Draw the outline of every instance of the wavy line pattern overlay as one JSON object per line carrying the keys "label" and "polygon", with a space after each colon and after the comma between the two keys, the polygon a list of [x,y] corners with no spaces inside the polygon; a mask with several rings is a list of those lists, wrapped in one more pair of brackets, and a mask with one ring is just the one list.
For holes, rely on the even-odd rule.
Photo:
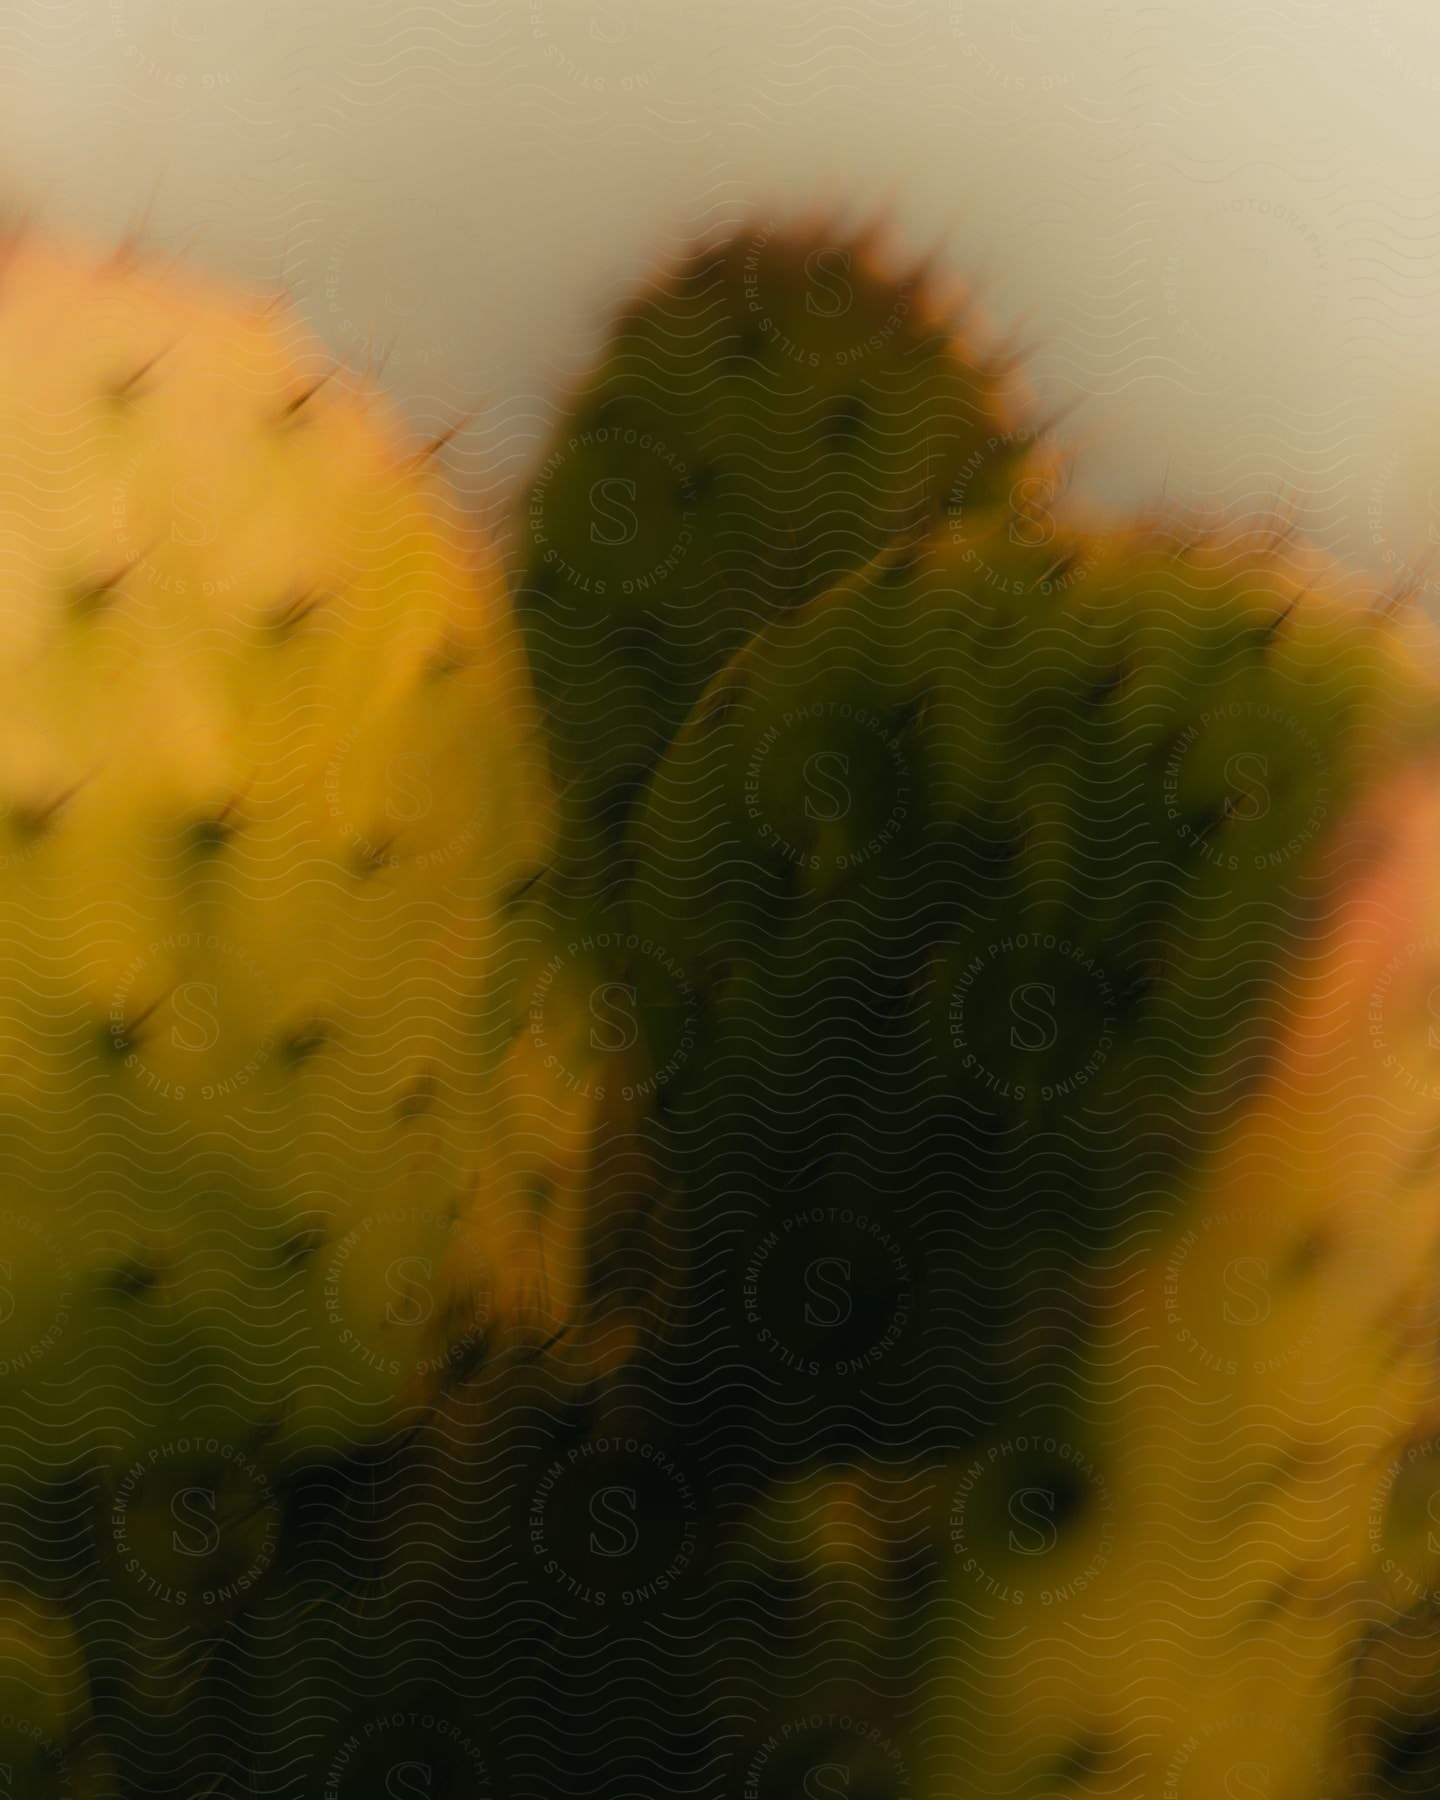
{"label": "wavy line pattern overlay", "polygon": [[1440,489],[1433,425],[1437,28],[1421,0],[1119,1],[505,0],[0,0],[0,159],[13,215],[0,262],[0,1800],[560,1800],[1062,1800],[1379,1800],[1440,1790],[1440,650],[1429,615]]}

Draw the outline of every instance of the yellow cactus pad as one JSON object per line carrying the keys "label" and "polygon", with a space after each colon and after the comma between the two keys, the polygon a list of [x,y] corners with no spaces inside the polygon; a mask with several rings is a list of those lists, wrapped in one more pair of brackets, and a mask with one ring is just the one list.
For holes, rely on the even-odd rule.
{"label": "yellow cactus pad", "polygon": [[232,292],[152,259],[98,258],[22,235],[8,246],[0,284],[0,1169],[11,1298],[0,1332],[0,1396],[11,1460],[35,1477],[96,1457],[124,1473],[127,1458],[191,1440],[244,1449],[248,1464],[357,1442],[431,1389],[436,1375],[492,1331],[512,1292],[506,1260],[529,1261],[530,1219],[487,1204],[486,1171],[505,1166],[506,1132],[495,1101],[510,1025],[507,904],[548,857],[549,794],[536,720],[498,569],[465,525],[432,460],[366,383],[335,367],[283,300]]}

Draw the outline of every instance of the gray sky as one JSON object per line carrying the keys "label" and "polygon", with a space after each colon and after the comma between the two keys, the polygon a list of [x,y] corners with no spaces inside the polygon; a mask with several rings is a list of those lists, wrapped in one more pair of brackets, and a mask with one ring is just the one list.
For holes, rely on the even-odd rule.
{"label": "gray sky", "polygon": [[239,275],[286,279],[336,348],[388,344],[390,380],[425,425],[488,402],[451,457],[456,477],[489,507],[500,506],[611,306],[655,254],[752,207],[782,216],[818,198],[860,215],[883,206],[911,249],[944,240],[948,267],[981,278],[993,314],[1034,342],[1033,374],[1046,403],[1082,402],[1067,428],[1086,441],[1087,486],[1116,500],[1170,490],[1243,508],[1292,492],[1319,538],[1385,571],[1440,551],[1440,0],[767,0],[0,0],[0,185],[52,221],[113,233],[150,205],[154,236]]}

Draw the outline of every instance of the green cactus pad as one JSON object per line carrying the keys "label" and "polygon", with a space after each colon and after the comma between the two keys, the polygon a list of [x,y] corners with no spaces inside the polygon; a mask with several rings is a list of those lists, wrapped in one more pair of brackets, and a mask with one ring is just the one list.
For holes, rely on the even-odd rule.
{"label": "green cactus pad", "polygon": [[1053,443],[1037,421],[1011,358],[961,296],[951,306],[923,269],[891,269],[869,239],[816,222],[787,228],[758,221],[700,249],[654,281],[624,312],[599,363],[574,399],[525,493],[515,523],[518,601],[538,689],[551,723],[571,827],[566,849],[573,862],[610,851],[633,794],[708,678],[769,619],[793,609],[944,508],[976,512],[1008,494],[1023,469],[1039,484],[1028,500],[1041,511],[1059,476]]}

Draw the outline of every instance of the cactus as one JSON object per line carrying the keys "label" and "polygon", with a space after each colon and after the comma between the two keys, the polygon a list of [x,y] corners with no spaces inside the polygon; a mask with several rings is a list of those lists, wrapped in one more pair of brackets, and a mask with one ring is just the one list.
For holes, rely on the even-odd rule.
{"label": "cactus", "polygon": [[[1351,1671],[1377,1622],[1414,1609],[1417,1549],[1408,1545],[1408,1602],[1373,1525],[1380,1474],[1432,1429],[1440,1080],[1425,1002],[1440,973],[1430,876],[1440,817],[1430,796],[1440,712],[1432,632],[1404,609],[1366,603],[1364,584],[1270,530],[1190,531],[1169,517],[1109,531],[1092,522],[1031,550],[998,518],[902,547],[758,633],[713,681],[658,767],[634,826],[633,922],[686,968],[708,1022],[670,1104],[706,1265],[725,1259],[729,1333],[719,1349],[713,1311],[691,1365],[728,1371],[711,1409],[758,1471],[890,1453],[897,1483],[929,1481],[932,1596],[847,1668],[852,1695],[878,1670],[921,1667],[880,1723],[904,1750],[916,1793],[1217,1792],[1247,1757],[1294,1796],[1329,1794]],[[818,1675],[837,1639],[811,1639]],[[761,1658],[751,1679],[764,1691],[779,1677]]]}
{"label": "cactus", "polygon": [[870,232],[851,234],[814,220],[790,227],[756,221],[701,247],[653,281],[624,311],[601,360],[572,402],[523,494],[516,520],[518,605],[567,800],[566,857],[608,879],[633,794],[706,681],[767,619],[800,604],[942,509],[978,512],[1025,475],[1027,504],[1040,509],[1060,478],[1060,460],[1005,347],[981,322],[971,295],[945,295],[923,265],[892,273]]}
{"label": "cactus", "polygon": [[[683,1257],[656,1122],[706,1026],[701,995],[663,941],[637,931],[626,900],[627,820],[645,779],[710,677],[768,620],[823,592],[835,579],[943,515],[968,524],[1002,503],[1027,538],[1037,535],[1065,481],[1066,457],[1036,409],[1012,352],[985,323],[972,293],[945,291],[925,265],[893,268],[874,231],[850,232],[814,219],[786,227],[756,220],[701,246],[654,278],[622,311],[599,363],[571,401],[521,495],[513,525],[517,604],[563,796],[555,866],[527,900],[534,955],[518,1022],[545,1104],[573,1116],[590,1107],[599,1139],[644,1152],[650,1217],[622,1282],[631,1321],[611,1340],[638,1346],[640,1313],[656,1314],[655,1270],[669,1266],[673,1291]],[[554,1042],[555,1017],[571,1022],[563,1049]]]}
{"label": "cactus", "polygon": [[[1303,972],[1286,988],[1282,1033],[1263,1082],[1192,1172],[1166,1188],[1159,1218],[1102,1257],[1083,1283],[1087,1327],[1063,1374],[1049,1370],[996,1434],[945,1469],[947,1636],[932,1641],[934,1679],[951,1710],[930,1709],[929,1784],[943,1792],[960,1764],[977,1792],[1045,1794],[1067,1769],[1077,1793],[1170,1787],[1180,1795],[1222,1792],[1265,1769],[1272,1791],[1314,1796],[1343,1792],[1390,1734],[1400,1683],[1380,1711],[1356,1689],[1356,1669],[1376,1670],[1370,1642],[1423,1626],[1436,1566],[1421,1519],[1435,1482],[1437,1228],[1434,1209],[1440,1094],[1428,998],[1437,981],[1435,856],[1440,819],[1428,770],[1382,791],[1354,849],[1347,891]],[[1043,1437],[1063,1454],[1023,1461],[1013,1444]]]}
{"label": "cactus", "polygon": [[[1412,1449],[1435,1403],[1424,1311],[1434,1263],[1431,1075],[1408,984],[1435,979],[1417,885],[1432,823],[1412,770],[1431,766],[1440,723],[1433,650],[1420,623],[1274,526],[1216,530],[1166,515],[1129,525],[1054,516],[1057,463],[1028,442],[965,504],[967,414],[942,390],[933,402],[960,424],[951,461],[914,510],[811,512],[778,451],[757,490],[717,513],[688,580],[633,580],[659,543],[660,506],[606,555],[585,548],[590,496],[612,476],[644,487],[611,426],[679,436],[707,397],[724,420],[732,363],[711,353],[680,278],[631,312],[565,442],[578,474],[553,455],[531,491],[522,589],[527,631],[574,807],[567,838],[601,866],[614,933],[649,948],[610,973],[634,985],[684,1177],[692,1290],[674,1386],[707,1396],[697,1442],[738,1481],[767,1482],[812,1461],[810,1558],[823,1555],[836,1493],[923,1490],[924,1529],[877,1502],[875,1541],[925,1540],[926,1596],[836,1619],[832,1575],[796,1604],[801,1636],[787,1648],[772,1581],[748,1636],[746,1595],[722,1583],[713,1608],[717,1701],[795,1752],[736,1779],[798,1784],[805,1755],[781,1714],[822,1699],[868,1722],[862,1740],[821,1757],[879,1793],[1123,1791],[1127,1778],[1217,1792],[1249,1755],[1287,1792],[1319,1796],[1339,1766],[1366,1769],[1393,1723],[1358,1730],[1345,1682],[1394,1597],[1357,1535],[1373,1463]],[[1283,1321],[1308,1304],[1333,1322],[1289,1352],[1250,1347],[1241,1304]],[[694,271],[729,299],[715,316],[744,332],[746,255],[738,240]],[[843,464],[802,436],[816,494],[846,494]],[[718,586],[699,651],[673,610]],[[1248,1684],[1265,1699],[1263,1724],[1226,1729]],[[798,323],[770,347],[803,370],[811,341]],[[1055,1551],[1039,1571],[1014,1548],[1020,1524]],[[1388,985],[1390,1048],[1373,1054],[1377,986]],[[795,308],[812,267],[808,239],[790,257]],[[1165,1270],[1204,1323],[1175,1322]],[[1232,1315],[1210,1316],[1227,1278],[1243,1284]],[[761,1545],[780,1530],[766,1501],[749,1529]]]}
{"label": "cactus", "polygon": [[510,1036],[520,894],[549,856],[553,819],[543,745],[498,565],[464,522],[427,446],[410,443],[378,394],[331,365],[284,304],[226,289],[134,252],[102,259],[23,235],[7,246],[0,325],[0,482],[6,498],[0,747],[0,1165],[6,1257],[0,1383],[8,1575],[60,1597],[84,1637],[93,1680],[130,1760],[176,1792],[243,1727],[199,1728],[191,1701],[227,1634],[284,1562],[294,1472],[393,1433],[425,1412],[447,1372],[565,1325],[536,1304],[570,1290],[569,1245],[548,1237],[520,1136],[526,1099]]}
{"label": "cactus", "polygon": [[[494,561],[373,389],[322,358],[290,312],[126,251],[106,261],[16,238],[0,271],[6,615],[0,639],[0,1181],[3,1185],[0,1753],[34,1793],[393,1792],[423,1766],[433,1793],[850,1790],[883,1795],[1220,1792],[1263,1766],[1276,1793],[1419,1791],[1430,1767],[1435,1378],[1436,845],[1440,691],[1429,629],[1279,530],[1199,530],[1169,515],[1116,525],[1057,508],[1065,464],[994,339],[920,275],[890,276],[872,243],[815,227],[745,230],[696,253],[633,303],[521,502],[517,584],[537,708]],[[617,1494],[638,1530],[596,1541]]]}
{"label": "cactus", "polygon": [[514,522],[517,603],[563,793],[555,866],[527,898],[526,927],[532,946],[516,1019],[538,1136],[565,1135],[563,1119],[588,1121],[585,1143],[613,1145],[612,1168],[637,1157],[646,1165],[643,1209],[622,1193],[606,1203],[594,1178],[554,1190],[583,1198],[589,1219],[568,1213],[577,1236],[592,1239],[583,1267],[608,1258],[601,1242],[628,1237],[632,1253],[615,1288],[630,1321],[611,1330],[612,1362],[643,1339],[639,1316],[655,1307],[655,1269],[676,1262],[676,1221],[664,1212],[672,1189],[658,1173],[653,1121],[703,1025],[694,988],[663,946],[635,931],[624,901],[625,823],[639,787],[708,679],[767,619],[796,606],[942,512],[969,521],[1003,500],[1033,535],[1064,481],[1065,458],[1036,411],[1010,351],[982,321],[972,294],[944,292],[924,266],[892,271],[873,231],[853,233],[813,219],[786,228],[756,221],[700,247],[657,277],[626,307],[596,368],[571,402],[521,496]]}
{"label": "cactus", "polygon": [[[1126,1228],[1165,1172],[1194,1157],[1264,1065],[1273,1010],[1330,894],[1334,849],[1359,798],[1434,735],[1435,708],[1396,627],[1328,588],[1296,598],[1320,573],[1243,540],[1188,546],[1164,525],[1020,552],[999,519],[981,533],[901,551],[758,635],[713,683],[658,769],[635,830],[634,922],[685,968],[708,1025],[673,1094],[676,1127],[696,1149],[697,1179],[718,1181],[730,1145],[731,1186],[830,1200],[838,1178],[851,1205],[874,1182],[899,1233],[922,1194],[945,1195],[945,1216],[965,1220],[976,1290],[963,1304],[971,1326],[1015,1303],[1034,1322],[1035,1284]],[[976,1363],[966,1405],[1000,1401]],[[937,1264],[912,1244],[911,1272]],[[976,572],[1003,570],[1008,592]]]}

